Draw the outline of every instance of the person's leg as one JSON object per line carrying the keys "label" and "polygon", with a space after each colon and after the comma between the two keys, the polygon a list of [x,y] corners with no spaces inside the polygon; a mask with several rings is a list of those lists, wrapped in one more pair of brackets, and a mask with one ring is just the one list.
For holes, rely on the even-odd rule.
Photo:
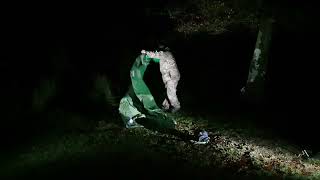
{"label": "person's leg", "polygon": [[176,90],[178,82],[179,81],[172,81],[172,80],[167,82],[167,95],[171,105],[173,108],[173,110],[171,111],[175,112],[179,110],[180,108],[180,103],[179,101],[176,93],[177,89]]}

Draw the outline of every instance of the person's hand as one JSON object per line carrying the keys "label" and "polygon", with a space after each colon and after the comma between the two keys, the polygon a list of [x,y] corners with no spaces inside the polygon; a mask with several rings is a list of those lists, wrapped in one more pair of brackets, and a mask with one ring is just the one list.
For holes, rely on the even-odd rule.
{"label": "person's hand", "polygon": [[157,54],[155,52],[151,51],[146,51],[146,54],[151,58],[157,58]]}

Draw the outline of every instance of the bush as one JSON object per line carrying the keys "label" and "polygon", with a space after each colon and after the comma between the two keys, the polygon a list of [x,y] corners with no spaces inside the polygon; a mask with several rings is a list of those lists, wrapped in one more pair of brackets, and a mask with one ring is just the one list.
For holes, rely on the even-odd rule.
{"label": "bush", "polygon": [[40,83],[40,84],[33,92],[32,105],[32,109],[37,112],[40,112],[44,110],[47,106],[50,100],[56,95],[57,87],[56,82],[53,80],[44,80],[44,81]]}

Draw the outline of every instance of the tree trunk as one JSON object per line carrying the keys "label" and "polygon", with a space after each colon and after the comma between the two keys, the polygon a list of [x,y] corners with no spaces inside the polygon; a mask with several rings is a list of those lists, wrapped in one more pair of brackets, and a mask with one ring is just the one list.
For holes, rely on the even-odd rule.
{"label": "tree trunk", "polygon": [[271,42],[273,19],[269,18],[262,18],[260,21],[260,26],[255,47],[252,60],[251,61],[249,68],[249,72],[247,81],[246,86],[241,89],[242,93],[246,93],[246,95],[249,101],[256,103],[260,103],[264,101],[265,99],[265,78],[267,70],[268,54],[269,49]]}

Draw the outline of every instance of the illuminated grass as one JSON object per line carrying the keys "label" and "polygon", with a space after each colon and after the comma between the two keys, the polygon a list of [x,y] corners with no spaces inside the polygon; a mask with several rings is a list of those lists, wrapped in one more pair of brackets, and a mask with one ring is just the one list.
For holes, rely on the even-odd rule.
{"label": "illuminated grass", "polygon": [[141,154],[135,157],[138,159],[148,155],[154,157],[155,154],[161,154],[169,158],[174,162],[182,162],[188,166],[196,167],[202,169],[208,169],[207,173],[210,174],[210,169],[223,169],[229,172],[233,175],[242,176],[251,176],[272,177],[300,179],[315,179],[320,178],[320,164],[319,160],[311,159],[308,160],[298,157],[300,150],[280,140],[276,140],[260,137],[256,137],[251,133],[247,133],[248,130],[228,126],[224,123],[210,119],[210,122],[215,122],[209,124],[209,118],[201,117],[194,117],[184,114],[179,114],[174,117],[177,122],[177,130],[188,137],[193,137],[196,141],[196,135],[198,130],[205,129],[209,131],[209,135],[211,139],[210,143],[205,145],[194,145],[187,140],[176,135],[143,129],[134,129],[128,130],[113,124],[108,124],[101,122],[94,132],[82,134],[71,134],[54,138],[49,141],[38,144],[24,150],[1,169],[6,175],[28,172],[28,170],[64,160],[69,161],[77,160],[97,154],[108,154],[114,152]]}

